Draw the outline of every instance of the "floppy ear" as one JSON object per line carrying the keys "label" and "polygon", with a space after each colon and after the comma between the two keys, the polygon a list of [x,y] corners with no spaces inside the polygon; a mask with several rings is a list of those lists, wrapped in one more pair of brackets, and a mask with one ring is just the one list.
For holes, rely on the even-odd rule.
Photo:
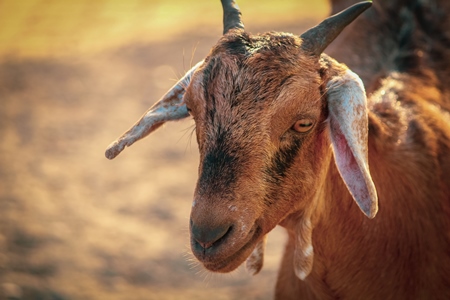
{"label": "floppy ear", "polygon": [[187,86],[189,85],[192,75],[195,71],[203,62],[202,60],[192,68],[156,103],[125,133],[107,147],[105,155],[108,159],[112,159],[122,152],[125,146],[130,146],[136,141],[145,137],[165,123],[165,122],[185,118],[189,116],[185,103],[183,101],[183,97]]}
{"label": "floppy ear", "polygon": [[356,74],[349,70],[338,76],[333,77],[327,84],[327,94],[329,114],[329,123],[332,145],[336,164],[340,174],[352,196],[360,208],[369,218],[373,218],[376,214],[378,209],[377,193],[369,171],[368,160],[368,117],[366,96],[363,84],[361,80]]}

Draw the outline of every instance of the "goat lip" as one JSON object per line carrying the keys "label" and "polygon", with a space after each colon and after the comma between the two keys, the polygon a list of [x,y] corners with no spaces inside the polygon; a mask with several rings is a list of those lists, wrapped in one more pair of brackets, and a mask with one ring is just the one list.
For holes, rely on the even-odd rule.
{"label": "goat lip", "polygon": [[[224,257],[222,255],[218,256],[214,255],[209,256],[207,254],[199,258],[205,268],[211,271],[216,272],[224,273],[233,271],[243,263],[252,252],[255,246],[259,240],[263,235],[262,230],[258,225],[254,225],[247,236],[247,241],[238,249],[228,256]],[[223,253],[224,251],[220,251]]]}

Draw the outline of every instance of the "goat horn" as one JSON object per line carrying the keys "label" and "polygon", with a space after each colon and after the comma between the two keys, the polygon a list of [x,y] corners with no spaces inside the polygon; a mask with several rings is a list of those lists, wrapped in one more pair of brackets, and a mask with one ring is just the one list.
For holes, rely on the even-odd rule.
{"label": "goat horn", "polygon": [[189,84],[194,71],[203,63],[203,60],[192,68],[156,103],[126,132],[115,141],[108,146],[105,155],[108,159],[112,159],[122,152],[126,146],[130,146],[137,141],[145,137],[152,132],[157,129],[167,121],[177,120],[189,116],[186,106],[183,101],[183,98],[186,88]]}
{"label": "goat horn", "polygon": [[244,29],[244,25],[241,21],[241,13],[238,7],[233,0],[221,0],[222,5],[223,9],[223,23],[224,25],[223,34],[226,34],[229,30],[237,28]]}
{"label": "goat horn", "polygon": [[372,5],[371,1],[357,3],[343,11],[328,18],[323,21],[318,25],[308,30],[301,35],[303,42],[301,48],[306,52],[318,57],[333,40],[340,34],[342,30],[354,20],[363,12]]}

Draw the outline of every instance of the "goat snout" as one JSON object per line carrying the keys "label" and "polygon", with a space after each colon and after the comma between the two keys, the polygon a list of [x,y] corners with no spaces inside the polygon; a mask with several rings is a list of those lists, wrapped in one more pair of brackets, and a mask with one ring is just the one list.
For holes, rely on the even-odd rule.
{"label": "goat snout", "polygon": [[214,246],[219,246],[220,244],[232,230],[232,226],[229,222],[224,223],[212,224],[195,224],[191,218],[190,227],[191,225],[191,235],[195,248],[203,248],[197,250],[204,250],[209,249]]}
{"label": "goat snout", "polygon": [[235,210],[230,214],[219,205],[213,208],[211,202],[199,201],[192,210],[190,223],[191,243],[191,248],[194,255],[203,265],[207,270],[218,272],[228,272],[233,270],[239,266],[251,253],[263,234],[261,229],[255,222],[253,218],[246,220],[232,214]]}

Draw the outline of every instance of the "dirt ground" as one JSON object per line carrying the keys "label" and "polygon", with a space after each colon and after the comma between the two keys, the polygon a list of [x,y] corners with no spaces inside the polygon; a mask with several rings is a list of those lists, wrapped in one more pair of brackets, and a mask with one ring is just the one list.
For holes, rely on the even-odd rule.
{"label": "dirt ground", "polygon": [[[206,55],[221,33],[221,12],[218,4],[218,19],[208,17],[207,22],[196,23],[203,11],[189,17],[189,26],[174,24],[164,39],[151,36],[161,34],[160,24],[134,24],[132,28],[145,28],[149,36],[139,39],[126,37],[126,29],[133,20],[125,18],[109,30],[106,22],[97,28],[86,19],[88,26],[83,32],[98,31],[96,35],[75,35],[52,44],[52,36],[59,37],[57,18],[58,13],[41,14],[48,24],[40,29],[46,37],[37,44],[20,40],[31,19],[22,16],[16,20],[21,30],[0,37],[0,299],[267,299],[271,299],[285,239],[284,230],[277,228],[269,236],[265,265],[261,273],[254,277],[241,268],[230,274],[212,274],[204,270],[190,254],[188,224],[192,195],[196,180],[198,157],[196,142],[191,133],[193,121],[184,121],[168,125],[126,150],[112,162],[103,157],[106,146],[126,130],[193,64]],[[243,22],[253,24],[252,31],[280,30],[300,33],[326,14],[326,4],[311,12],[311,18],[292,23],[293,12],[289,1],[279,1],[287,11],[276,11],[276,17],[266,27],[263,17],[250,12]],[[145,6],[134,6],[135,11],[151,10],[162,1],[149,1]],[[100,13],[105,6],[119,1],[100,1],[95,10]],[[251,6],[252,1],[242,1],[241,10]],[[24,9],[24,14],[37,14],[40,10]],[[72,40],[76,49],[69,49]],[[185,6],[181,11],[189,11],[189,6]]]}

